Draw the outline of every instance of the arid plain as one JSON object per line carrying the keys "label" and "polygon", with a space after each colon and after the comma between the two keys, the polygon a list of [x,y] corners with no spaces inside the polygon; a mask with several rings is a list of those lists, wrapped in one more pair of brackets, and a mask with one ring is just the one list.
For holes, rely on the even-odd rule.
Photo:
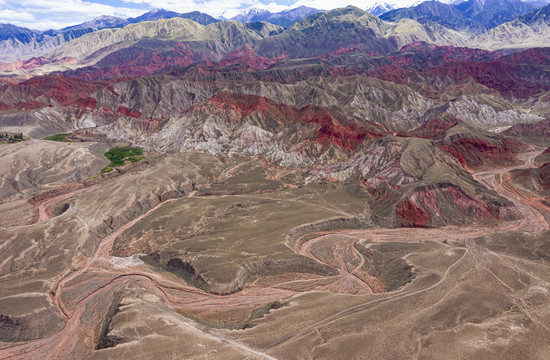
{"label": "arid plain", "polygon": [[[454,358],[545,358],[550,355],[546,340],[549,335],[549,273],[548,212],[532,193],[507,179],[511,169],[474,172],[474,176],[518,207],[523,219],[496,225],[451,226],[439,228],[378,228],[370,222],[369,202],[358,187],[334,184],[296,186],[260,161],[251,159],[237,164],[201,154],[173,155],[148,154],[141,162],[113,177],[85,183],[108,162],[100,155],[109,146],[95,142],[67,143],[32,140],[1,148],[2,168],[10,171],[3,175],[2,194],[29,199],[32,193],[47,194],[33,202],[3,204],[2,306],[15,321],[2,324],[2,357],[35,358],[80,358],[89,354],[93,359],[144,358],[234,358],[438,358],[442,350]],[[526,165],[541,151],[531,151],[523,156]]]}

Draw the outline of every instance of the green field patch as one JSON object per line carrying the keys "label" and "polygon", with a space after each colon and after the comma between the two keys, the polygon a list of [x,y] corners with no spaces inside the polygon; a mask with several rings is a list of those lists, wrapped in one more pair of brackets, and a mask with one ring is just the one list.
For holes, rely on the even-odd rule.
{"label": "green field patch", "polygon": [[115,147],[106,152],[104,155],[110,162],[108,166],[101,170],[102,173],[112,172],[113,168],[125,165],[127,160],[134,163],[144,158],[142,149],[131,147]]}
{"label": "green field patch", "polygon": [[44,138],[44,140],[56,141],[61,142],[70,142],[72,141],[66,138],[70,135],[72,134],[70,133],[60,133],[62,134],[57,134],[50,136]]}
{"label": "green field patch", "polygon": [[144,158],[144,156],[136,156],[128,158],[129,161],[133,163],[134,163]]}

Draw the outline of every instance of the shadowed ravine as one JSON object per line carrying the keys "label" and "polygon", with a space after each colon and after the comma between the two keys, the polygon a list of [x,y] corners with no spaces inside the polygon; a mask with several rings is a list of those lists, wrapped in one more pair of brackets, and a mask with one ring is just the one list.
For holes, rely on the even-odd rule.
{"label": "shadowed ravine", "polygon": [[[98,324],[102,322],[117,290],[128,284],[137,284],[161,299],[163,303],[181,313],[200,315],[219,309],[240,309],[287,299],[299,293],[318,291],[359,295],[386,292],[386,284],[363,270],[366,259],[359,249],[364,243],[407,242],[412,243],[426,241],[457,242],[499,232],[521,231],[536,232],[548,230],[548,224],[541,212],[544,207],[535,198],[515,189],[508,181],[507,173],[518,168],[532,167],[533,161],[542,151],[532,151],[521,155],[523,164],[503,169],[481,171],[473,174],[476,179],[514,203],[524,218],[500,224],[498,228],[478,226],[434,228],[361,229],[330,231],[304,235],[295,242],[294,252],[336,269],[339,274],[331,276],[314,275],[290,278],[273,276],[249,282],[242,291],[226,295],[214,295],[184,284],[172,277],[165,277],[162,273],[146,271],[138,265],[116,266],[116,260],[110,254],[115,238],[166,204],[173,202],[178,199],[165,200],[120,228],[102,240],[92,256],[79,262],[79,267],[60,281],[52,297],[55,305],[66,318],[65,326],[58,332],[48,337],[0,349],[0,358],[45,359],[80,358],[90,353],[96,346]],[[378,305],[431,290],[443,283],[447,275],[465,259],[470,248],[464,248],[459,257],[446,268],[442,277],[436,282],[408,286],[352,307],[283,337],[262,348],[269,351],[280,346],[343,316]],[[271,356],[233,340],[227,340],[231,346],[241,350],[244,354],[267,358]],[[80,189],[47,201],[48,205],[63,201],[87,189]],[[39,221],[45,221],[49,218],[41,206]],[[218,339],[223,336],[212,330],[207,335]],[[406,261],[412,253],[402,256]]]}

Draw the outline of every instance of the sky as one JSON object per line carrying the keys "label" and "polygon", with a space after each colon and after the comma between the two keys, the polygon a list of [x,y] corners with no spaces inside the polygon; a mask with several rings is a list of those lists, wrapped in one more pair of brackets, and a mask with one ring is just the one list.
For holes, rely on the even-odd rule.
{"label": "sky", "polygon": [[[380,0],[233,0],[229,1],[225,0],[86,0],[0,0],[0,23],[9,23],[38,30],[57,29],[91,20],[102,15],[110,15],[124,18],[135,17],[155,8],[161,8],[178,12],[201,11],[216,17],[220,15],[230,18],[247,9],[253,7],[265,9],[275,12],[303,5],[325,10],[352,5],[365,9]],[[381,0],[398,4],[403,7],[412,5],[417,0]]]}

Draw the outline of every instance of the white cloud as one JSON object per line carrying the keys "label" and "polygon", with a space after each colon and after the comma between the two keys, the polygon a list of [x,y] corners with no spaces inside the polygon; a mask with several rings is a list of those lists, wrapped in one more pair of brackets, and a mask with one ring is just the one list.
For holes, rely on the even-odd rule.
{"label": "white cloud", "polygon": [[4,22],[7,21],[7,22],[16,20],[17,21],[31,21],[35,19],[32,13],[23,11],[16,11],[8,9],[1,9],[0,12],[0,21]]}
{"label": "white cloud", "polygon": [[344,7],[351,5],[355,6],[364,10],[378,2],[384,2],[393,3],[401,7],[408,7],[418,2],[418,0],[393,0],[395,1],[387,0],[299,0],[294,3],[292,7],[304,6],[311,7],[324,10],[328,10],[337,8]]}
{"label": "white cloud", "polygon": [[152,8],[159,8],[179,12],[184,12],[199,11],[213,15],[222,13],[223,12],[239,14],[243,9],[260,3],[255,0],[242,0],[227,2],[229,1],[217,0],[196,1],[190,0],[122,0],[127,3],[142,4],[148,5]]}
{"label": "white cloud", "polygon": [[122,0],[127,3],[140,4],[146,4],[153,8],[161,8],[178,12],[187,12],[197,10],[215,16],[223,15],[224,17],[229,18],[238,14],[245,10],[252,8],[264,9],[273,12],[277,12],[297,7],[302,5],[319,9],[326,10],[353,5],[363,9],[367,8],[378,2],[384,1],[397,4],[401,7],[408,7],[422,0],[297,0],[291,3],[286,1],[282,4],[275,1],[245,0],[229,1],[213,0]]}
{"label": "white cloud", "polygon": [[6,0],[0,3],[0,22],[6,22],[35,29],[43,30],[53,28],[60,28],[81,23],[102,15],[108,15],[117,16],[125,18],[129,17],[138,16],[144,12],[143,10],[128,8],[130,7],[117,7],[89,2],[78,0]]}
{"label": "white cloud", "polygon": [[89,16],[112,15],[119,14],[124,16],[137,13],[141,13],[144,11],[122,7],[117,7],[95,3],[78,0],[20,0],[16,1],[25,9],[29,11],[39,12],[45,14],[72,16]]}
{"label": "white cloud", "polygon": [[[364,9],[381,0],[296,0],[292,3],[285,0],[237,0],[233,1],[221,0],[119,0],[117,4],[126,3],[122,6],[115,6],[95,3],[91,0],[86,1],[82,0],[0,0],[0,22],[13,24],[41,30],[53,28],[60,28],[81,23],[102,15],[110,15],[125,18],[138,16],[151,8],[161,8],[178,12],[188,12],[197,10],[215,16],[222,15],[226,18],[230,18],[249,8],[253,7],[276,12],[302,5],[325,10],[352,5]],[[384,0],[403,6],[410,6],[419,0]]]}
{"label": "white cloud", "polygon": [[286,5],[282,5],[272,2],[265,4],[261,3],[257,3],[257,4],[252,6],[255,8],[267,10],[273,13],[275,12],[279,12],[291,8],[296,7],[294,6],[290,7]]}

